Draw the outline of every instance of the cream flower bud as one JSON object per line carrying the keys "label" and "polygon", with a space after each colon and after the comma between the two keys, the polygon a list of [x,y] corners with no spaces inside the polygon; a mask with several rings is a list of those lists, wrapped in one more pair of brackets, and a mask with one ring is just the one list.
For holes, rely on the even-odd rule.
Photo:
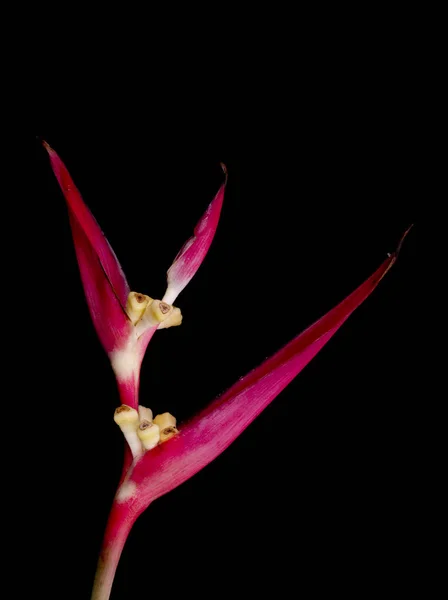
{"label": "cream flower bud", "polygon": [[151,300],[142,316],[137,323],[135,332],[139,338],[148,328],[152,327],[160,329],[180,325],[182,321],[182,315],[180,309],[179,309],[159,300]]}
{"label": "cream flower bud", "polygon": [[175,427],[168,427],[166,428],[160,432],[160,443],[166,442],[178,433],[179,433],[179,430]]}
{"label": "cream flower bud", "polygon": [[152,318],[155,322],[160,323],[166,320],[170,316],[173,311],[173,307],[166,303],[159,300],[154,300],[148,308],[147,312]]}
{"label": "cream flower bud", "polygon": [[137,428],[139,424],[139,416],[136,410],[126,405],[122,405],[115,410],[114,420],[120,428],[125,438],[128,443],[134,458],[142,454],[142,446],[137,435]]}
{"label": "cream flower bud", "polygon": [[134,409],[128,406],[123,404],[115,410],[114,416],[114,420],[121,429],[135,430],[137,428],[139,421],[139,417],[138,412]]}
{"label": "cream flower bud", "polygon": [[182,314],[179,308],[173,306],[173,310],[167,318],[160,324],[158,329],[168,328],[173,326],[177,326],[181,324],[182,322]]}
{"label": "cream flower bud", "polygon": [[159,426],[160,432],[160,443],[166,441],[178,433],[176,426],[176,418],[169,413],[164,413],[155,417],[153,422]]}
{"label": "cream flower bud", "polygon": [[134,292],[130,292],[127,300],[126,307],[126,311],[129,317],[134,325],[139,321],[146,309],[153,301],[149,296],[142,294]]}
{"label": "cream flower bud", "polygon": [[147,420],[151,422],[152,422],[153,418],[153,413],[151,409],[145,407],[140,405],[138,408],[139,418],[140,416],[140,421]]}
{"label": "cream flower bud", "polygon": [[150,450],[158,444],[160,440],[160,431],[158,425],[148,420],[145,419],[141,421],[137,431],[137,434],[143,446],[146,450]]}

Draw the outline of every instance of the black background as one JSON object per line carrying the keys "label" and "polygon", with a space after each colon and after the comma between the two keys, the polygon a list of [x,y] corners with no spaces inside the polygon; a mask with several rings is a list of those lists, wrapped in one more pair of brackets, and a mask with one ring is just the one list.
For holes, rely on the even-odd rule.
{"label": "black background", "polygon": [[[157,333],[148,348],[142,369],[140,401],[157,412],[171,411],[181,423],[344,298],[378,267],[416,216],[414,206],[421,200],[423,187],[417,144],[403,114],[392,108],[385,112],[348,112],[322,119],[318,109],[300,131],[285,132],[287,143],[267,143],[250,152],[239,147],[197,151],[159,133],[79,131],[74,127],[39,132],[60,155],[119,258],[132,289],[160,299],[164,295],[166,270],[221,184],[220,160],[227,164],[229,179],[219,229],[203,265],[176,302],[185,317],[182,326]],[[415,474],[420,468],[420,439],[416,432],[420,402],[412,393],[417,371],[415,332],[417,240],[420,226],[416,222],[393,269],[324,349],[227,451],[191,480],[150,506],[131,532],[117,572],[112,600],[189,593],[203,597],[238,592],[256,594],[267,589],[279,595],[308,582],[318,592],[324,586],[356,591],[359,577],[370,590],[401,569],[417,532],[408,526],[415,509]],[[46,457],[46,470],[36,470],[36,488],[46,489],[39,502],[39,515],[47,542],[48,564],[77,597],[88,599],[107,516],[120,473],[123,441],[112,414],[119,401],[113,374],[90,321],[79,276],[64,200],[44,150],[36,139],[34,270],[40,291],[35,308],[44,312],[32,349],[31,378],[39,382],[51,411],[42,420],[39,453]]]}

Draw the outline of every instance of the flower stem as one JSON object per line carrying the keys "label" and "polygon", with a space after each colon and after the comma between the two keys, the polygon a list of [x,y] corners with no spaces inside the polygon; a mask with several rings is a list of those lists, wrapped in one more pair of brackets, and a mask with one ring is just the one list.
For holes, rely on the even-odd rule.
{"label": "flower stem", "polygon": [[110,514],[105,533],[94,582],[91,600],[109,600],[112,587],[118,563],[127,538],[132,527],[138,515],[131,503],[127,502],[118,503],[115,499]]}

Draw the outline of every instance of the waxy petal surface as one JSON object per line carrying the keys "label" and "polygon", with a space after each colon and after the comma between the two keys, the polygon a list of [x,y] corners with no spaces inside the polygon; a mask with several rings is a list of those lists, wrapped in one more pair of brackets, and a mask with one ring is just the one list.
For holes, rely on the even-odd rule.
{"label": "waxy petal surface", "polygon": [[129,286],[116,256],[92,214],[85,204],[70,175],[64,164],[56,153],[48,144],[44,143],[50,158],[51,165],[65,197],[68,208],[76,253],[89,310],[97,332],[106,352],[110,353],[123,345],[129,336],[131,325],[125,311],[126,301],[129,291]]}
{"label": "waxy petal surface", "polygon": [[278,352],[238,382],[192,420],[180,427],[180,433],[168,442],[145,454],[134,466],[127,481],[138,490],[132,503],[135,510],[142,511],[155,499],[175,488],[199,471],[224,451],[313,358],[332,337],[352,313],[372,292],[396,260],[397,252],[387,259],[371,276],[343,301],[294,339]]}
{"label": "waxy petal surface", "polygon": [[99,260],[72,211],[69,209],[70,219],[76,254],[88,306],[94,325],[101,342],[108,354],[125,344],[128,338],[132,327],[106,276]]}
{"label": "waxy petal surface", "polygon": [[218,224],[222,207],[227,179],[227,174],[226,167],[222,164],[222,166],[226,179],[218,191],[215,197],[195,227],[193,236],[187,240],[177,255],[167,273],[167,290],[163,300],[169,304],[173,304],[178,295],[186,286],[196,273],[203,261],[213,240]]}

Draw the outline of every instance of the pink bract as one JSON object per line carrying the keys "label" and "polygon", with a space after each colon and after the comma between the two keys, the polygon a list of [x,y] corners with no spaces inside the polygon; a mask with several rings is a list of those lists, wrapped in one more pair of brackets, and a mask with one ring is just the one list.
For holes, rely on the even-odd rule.
{"label": "pink bract", "polygon": [[129,334],[131,324],[125,312],[126,301],[130,290],[124,274],[115,254],[95,219],[83,201],[81,196],[64,164],[54,150],[44,142],[46,148],[50,158],[51,165],[65,197],[68,209],[76,253],[89,310],[96,330],[101,342],[107,353],[124,345]]}
{"label": "pink bract", "polygon": [[[66,167],[55,151],[46,142],[42,142],[49,155],[52,168],[65,197],[68,209],[75,249],[83,285],[90,313],[99,338],[114,367],[114,358],[117,352],[126,351],[129,355],[129,362],[134,364],[133,369],[123,374],[118,369],[114,368],[120,395],[121,402],[134,408],[138,407],[140,368],[147,346],[158,327],[149,327],[137,339],[134,328],[126,312],[126,304],[130,289],[120,264],[108,241],[93,215],[85,204]],[[196,273],[205,257],[212,242],[217,228],[223,202],[226,182],[224,182],[195,228],[193,236],[184,244],[167,273],[167,289],[163,300],[171,304]],[[226,167],[222,165],[223,170],[227,180]]]}
{"label": "pink bract", "polygon": [[225,166],[221,163],[226,179],[226,180],[217,193],[214,199],[194,229],[194,234],[184,245],[175,258],[173,263],[167,273],[167,277],[168,287],[163,300],[170,304],[173,303],[178,295],[185,287],[193,277],[206,255],[211,244],[217,228],[224,198],[225,187],[227,179],[227,171]]}
{"label": "pink bract", "polygon": [[372,292],[396,260],[398,249],[363,283],[339,304],[254,370],[240,380],[189,422],[183,425],[179,434],[168,443],[159,446],[147,453],[134,464],[127,480],[135,484],[142,492],[130,501],[139,513],[152,501],[181,484],[205,466],[226,449],[314,357],[333,336],[353,312]]}
{"label": "pink bract", "polygon": [[[183,483],[221,454],[301,371],[327,343],[355,310],[364,302],[395,262],[408,229],[402,237],[395,252],[387,258],[371,276],[340,303],[275,354],[239,381],[188,422],[179,426],[180,431],[175,437],[134,459],[126,446],[123,473],[110,515],[101,552],[91,600],[108,600],[117,565],[128,534],[138,516],[155,500]],[[129,340],[133,343],[134,327],[125,310],[129,287],[116,257],[96,221],[84,203],[67,170],[55,152],[44,142],[50,157],[51,164],[67,202],[76,252],[90,313],[103,346],[111,357],[129,347]],[[167,289],[163,300],[171,305],[192,278],[207,254],[216,231],[224,198],[225,181],[194,230],[194,235],[184,244],[167,273]],[[156,330],[157,326],[147,329],[135,343],[132,356],[135,360],[135,367],[121,377],[115,368],[122,402],[137,409],[140,364],[147,345]]]}
{"label": "pink bract", "polygon": [[349,317],[368,297],[395,262],[408,228],[402,237],[396,251],[386,259],[372,275],[344,300],[270,358],[239,381],[189,422],[180,425],[180,433],[168,442],[157,447],[129,464],[129,468],[120,485],[112,507],[100,556],[92,600],[107,600],[124,543],[136,519],[155,500],[183,483],[221,454],[316,355],[332,337]]}

